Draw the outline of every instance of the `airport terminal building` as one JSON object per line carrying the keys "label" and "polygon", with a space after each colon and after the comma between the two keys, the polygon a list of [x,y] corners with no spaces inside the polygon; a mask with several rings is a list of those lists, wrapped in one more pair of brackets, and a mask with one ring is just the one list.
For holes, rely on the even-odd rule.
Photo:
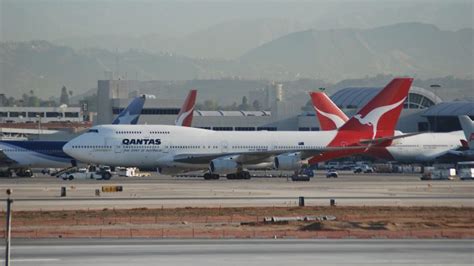
{"label": "airport terminal building", "polygon": [[[297,106],[290,101],[284,98],[283,88],[279,83],[267,87],[263,93],[259,90],[250,93],[250,98],[259,97],[267,105],[268,111],[214,111],[194,110],[193,126],[207,129],[233,131],[255,131],[259,130],[278,131],[284,130],[297,131],[318,131],[320,127],[314,111],[302,111],[301,106]],[[460,126],[457,117],[459,115],[468,115],[474,118],[474,102],[466,101],[445,102],[433,93],[423,88],[413,86],[410,90],[409,96],[405,104],[398,124],[396,129],[406,132],[428,131],[443,132],[459,130]],[[96,120],[96,124],[103,124],[110,123],[128,104],[131,97],[139,95],[138,89],[138,81],[116,80],[100,80],[98,84],[98,97],[100,101]],[[139,122],[141,124],[173,124],[184,99],[159,99],[151,97],[147,99]],[[329,97],[349,116],[352,115],[378,93],[382,88],[351,87],[340,90]]]}

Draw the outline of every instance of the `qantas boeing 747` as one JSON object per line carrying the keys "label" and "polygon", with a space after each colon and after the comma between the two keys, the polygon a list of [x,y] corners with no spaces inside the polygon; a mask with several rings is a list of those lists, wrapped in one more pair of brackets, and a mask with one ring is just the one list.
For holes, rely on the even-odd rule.
{"label": "qantas boeing 747", "polygon": [[270,132],[266,131],[248,132],[237,132],[215,131],[195,128],[159,125],[102,125],[93,127],[89,131],[67,143],[63,148],[66,153],[80,161],[113,166],[132,166],[148,168],[158,168],[163,172],[174,173],[195,170],[209,171],[203,176],[207,179],[214,179],[223,174],[247,177],[249,173],[245,169],[251,166],[273,164],[276,169],[298,170],[302,160],[327,154],[334,158],[356,150],[366,149],[375,143],[385,142],[398,138],[403,138],[403,135],[394,136],[394,129],[412,82],[412,78],[395,78],[387,86],[353,117],[336,130],[315,132]]}

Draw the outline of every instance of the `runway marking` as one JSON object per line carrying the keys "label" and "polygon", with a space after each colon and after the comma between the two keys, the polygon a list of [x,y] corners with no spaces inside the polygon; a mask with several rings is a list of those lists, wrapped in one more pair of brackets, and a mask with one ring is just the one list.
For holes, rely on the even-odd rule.
{"label": "runway marking", "polygon": [[[45,262],[60,261],[60,259],[56,258],[20,258],[16,259],[12,259],[9,261],[14,262]],[[0,262],[4,262],[5,261],[4,259],[0,259]]]}

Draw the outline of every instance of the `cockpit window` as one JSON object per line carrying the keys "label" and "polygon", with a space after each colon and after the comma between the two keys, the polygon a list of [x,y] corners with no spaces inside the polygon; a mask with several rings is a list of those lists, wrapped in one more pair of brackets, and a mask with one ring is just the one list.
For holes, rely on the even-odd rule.
{"label": "cockpit window", "polygon": [[86,132],[91,133],[98,133],[98,129],[90,129]]}

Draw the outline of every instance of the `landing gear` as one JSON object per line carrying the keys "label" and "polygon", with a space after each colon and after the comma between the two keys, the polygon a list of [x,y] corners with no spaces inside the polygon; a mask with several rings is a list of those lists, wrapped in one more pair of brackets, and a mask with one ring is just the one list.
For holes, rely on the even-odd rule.
{"label": "landing gear", "polygon": [[21,169],[17,169],[15,172],[18,177],[32,177],[33,175],[33,171],[32,173],[31,169],[23,168],[19,168]]}
{"label": "landing gear", "polygon": [[242,172],[227,174],[227,179],[250,179],[251,177],[250,173],[247,171],[240,171]]}
{"label": "landing gear", "polygon": [[102,179],[106,180],[110,180],[112,175],[110,175],[112,174],[108,172],[104,172],[102,175]]}
{"label": "landing gear", "polygon": [[207,180],[217,180],[221,177],[217,174],[205,173],[204,175],[204,179]]}
{"label": "landing gear", "polygon": [[0,170],[0,177],[12,177],[13,175],[12,170],[10,169],[6,169],[4,170]]}

